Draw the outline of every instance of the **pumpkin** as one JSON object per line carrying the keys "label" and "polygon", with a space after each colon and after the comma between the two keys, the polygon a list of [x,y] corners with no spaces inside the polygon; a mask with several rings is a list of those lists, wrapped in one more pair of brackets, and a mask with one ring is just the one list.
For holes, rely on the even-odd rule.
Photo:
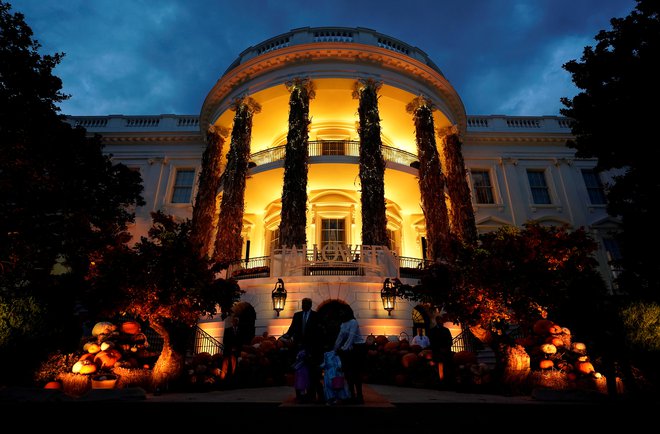
{"label": "pumpkin", "polygon": [[109,351],[102,351],[97,353],[94,359],[94,363],[97,364],[100,369],[113,367],[120,357],[116,357],[115,354]]}
{"label": "pumpkin", "polygon": [[93,353],[85,353],[87,354],[83,354],[79,359],[79,361],[83,362],[87,362],[90,363],[94,361],[95,354]]}
{"label": "pumpkin", "polygon": [[267,353],[271,351],[275,350],[275,343],[269,340],[263,340],[259,345],[259,350],[263,353]]}
{"label": "pumpkin", "polygon": [[567,377],[569,381],[573,381],[577,380],[577,374],[573,371],[567,373]]}
{"label": "pumpkin", "polygon": [[72,373],[76,374],[80,373],[80,371],[85,362],[81,361],[76,361],[78,362],[75,362],[72,368]]}
{"label": "pumpkin", "polygon": [[389,352],[395,352],[399,350],[399,345],[400,345],[399,341],[388,341],[384,346],[384,351]]}
{"label": "pumpkin", "polygon": [[546,337],[545,343],[548,343],[554,345],[554,346],[559,348],[564,346],[564,342],[560,337],[551,335],[547,339]]}
{"label": "pumpkin", "polygon": [[81,366],[79,373],[85,375],[94,373],[97,371],[97,367],[95,364],[89,363],[91,364],[85,364]]}
{"label": "pumpkin", "polygon": [[401,359],[401,363],[404,368],[410,368],[413,366],[420,360],[416,353],[406,353]]}
{"label": "pumpkin", "polygon": [[105,341],[101,343],[100,347],[101,351],[105,351],[115,346],[114,342],[110,341]]}
{"label": "pumpkin", "polygon": [[565,327],[562,328],[562,333],[566,335],[570,335],[571,333],[570,329]]}
{"label": "pumpkin", "polygon": [[58,381],[49,381],[44,385],[44,389],[54,389],[58,390],[62,389],[62,383]]}
{"label": "pumpkin", "polygon": [[116,331],[116,326],[113,324],[109,322],[99,322],[94,325],[94,326],[92,330],[92,334],[95,338],[102,334],[105,335],[109,335]]}
{"label": "pumpkin", "polygon": [[578,362],[576,366],[578,371],[583,374],[587,375],[592,373],[595,372],[595,369],[591,362]]}
{"label": "pumpkin", "polygon": [[378,335],[376,338],[376,344],[379,346],[383,346],[389,342],[389,339],[384,335]]}
{"label": "pumpkin", "polygon": [[99,344],[93,343],[90,345],[89,345],[87,349],[88,353],[95,354],[101,351],[101,347]]}
{"label": "pumpkin", "polygon": [[586,353],[586,346],[584,343],[580,342],[573,342],[571,345],[571,351],[575,353],[582,354]]}
{"label": "pumpkin", "polygon": [[141,331],[141,327],[139,323],[135,321],[126,321],[122,323],[120,327],[120,331],[125,334],[133,335],[137,334]]}
{"label": "pumpkin", "polygon": [[548,369],[553,367],[554,366],[554,362],[550,359],[542,359],[539,363],[540,370],[541,369]]}
{"label": "pumpkin", "polygon": [[533,326],[533,332],[538,335],[546,335],[548,334],[550,329],[554,324],[555,323],[551,321],[546,319],[543,319],[536,321]]}
{"label": "pumpkin", "polygon": [[557,352],[557,348],[555,345],[548,343],[540,345],[540,349],[544,354],[548,354],[549,355],[554,354]]}
{"label": "pumpkin", "polygon": [[562,332],[562,327],[558,325],[554,324],[548,329],[549,333],[554,335],[561,334]]}
{"label": "pumpkin", "polygon": [[455,365],[459,366],[460,365],[467,365],[477,363],[477,357],[475,352],[465,350],[454,353],[453,357],[453,361]]}

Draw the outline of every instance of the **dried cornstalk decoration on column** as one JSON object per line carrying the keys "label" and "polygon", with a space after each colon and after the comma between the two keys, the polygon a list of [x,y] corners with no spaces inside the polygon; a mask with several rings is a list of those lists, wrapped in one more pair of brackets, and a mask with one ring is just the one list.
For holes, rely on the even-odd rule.
{"label": "dried cornstalk decoration on column", "polygon": [[242,248],[242,231],[244,210],[245,206],[244,200],[250,150],[253,115],[261,110],[260,105],[250,97],[234,99],[232,107],[235,113],[231,135],[231,141],[227,159],[227,166],[222,176],[223,193],[221,203],[215,245],[214,259],[221,267],[225,267],[231,262],[240,259]]}
{"label": "dried cornstalk decoration on column", "polygon": [[441,138],[443,153],[441,157],[445,175],[446,185],[451,205],[449,212],[449,217],[452,234],[459,240],[465,243],[474,244],[477,240],[477,232],[469,187],[467,181],[467,175],[461,148],[462,146],[456,126],[438,129],[438,134]]}
{"label": "dried cornstalk decoration on column", "polygon": [[295,78],[285,84],[290,93],[289,108],[289,126],[285,151],[281,217],[280,226],[280,240],[281,246],[294,247],[301,247],[306,244],[306,228],[308,165],[308,154],[309,126],[311,122],[309,118],[309,101],[315,97],[314,83],[309,79]]}
{"label": "dried cornstalk decoration on column", "polygon": [[447,206],[445,200],[445,181],[435,139],[435,132],[433,116],[434,107],[428,99],[420,96],[415,98],[407,105],[406,110],[413,115],[415,127],[418,155],[420,164],[418,178],[422,202],[422,209],[425,217],[427,242],[427,257],[432,260],[446,260],[450,258],[450,233]]}
{"label": "dried cornstalk decoration on column", "polygon": [[213,223],[218,207],[218,195],[222,178],[222,155],[225,139],[228,133],[226,129],[210,126],[205,137],[207,145],[202,158],[201,172],[199,177],[198,190],[193,210],[191,234],[192,245],[199,246],[199,254],[200,258],[210,257],[212,253],[214,237]]}
{"label": "dried cornstalk decoration on column", "polygon": [[361,187],[362,227],[362,244],[367,245],[388,246],[386,208],[384,188],[384,181],[385,163],[382,153],[381,129],[378,107],[378,91],[382,84],[370,79],[356,81],[352,97],[359,99],[359,124],[358,131],[360,139],[359,162],[359,175]]}

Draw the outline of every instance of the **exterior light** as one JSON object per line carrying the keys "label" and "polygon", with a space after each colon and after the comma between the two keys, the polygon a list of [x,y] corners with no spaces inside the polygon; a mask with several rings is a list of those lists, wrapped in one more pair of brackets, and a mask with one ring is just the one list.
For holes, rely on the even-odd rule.
{"label": "exterior light", "polygon": [[279,277],[272,292],[273,308],[277,313],[278,318],[281,310],[282,311],[284,308],[287,296],[286,289],[285,289],[283,280]]}
{"label": "exterior light", "polygon": [[395,307],[395,301],[397,294],[397,287],[395,283],[390,280],[390,278],[386,278],[383,284],[383,287],[381,291],[381,297],[384,309],[388,311],[388,316],[391,316],[391,312]]}

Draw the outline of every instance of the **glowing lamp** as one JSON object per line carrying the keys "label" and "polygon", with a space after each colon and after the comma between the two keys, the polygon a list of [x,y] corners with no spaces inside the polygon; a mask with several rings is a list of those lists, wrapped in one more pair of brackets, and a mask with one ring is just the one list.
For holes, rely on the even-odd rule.
{"label": "glowing lamp", "polygon": [[277,313],[278,318],[281,310],[282,311],[284,308],[287,296],[287,293],[282,279],[278,277],[278,280],[272,292],[273,308]]}
{"label": "glowing lamp", "polygon": [[383,287],[381,291],[381,297],[384,309],[388,311],[388,316],[391,316],[391,312],[395,307],[395,301],[397,294],[397,288],[394,282],[391,281],[390,278],[386,278],[383,284]]}

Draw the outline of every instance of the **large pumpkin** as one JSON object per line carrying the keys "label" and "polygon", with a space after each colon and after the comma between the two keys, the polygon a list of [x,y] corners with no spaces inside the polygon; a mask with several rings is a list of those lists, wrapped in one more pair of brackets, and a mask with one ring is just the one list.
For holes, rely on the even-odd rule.
{"label": "large pumpkin", "polygon": [[535,334],[544,336],[548,334],[549,334],[550,329],[554,324],[555,323],[551,321],[546,319],[542,319],[537,321],[536,321],[533,326],[533,331]]}
{"label": "large pumpkin", "polygon": [[102,334],[105,335],[109,335],[116,331],[116,326],[113,324],[109,322],[99,322],[94,325],[94,326],[92,330],[92,335],[96,337],[97,337]]}
{"label": "large pumpkin", "polygon": [[133,335],[137,334],[141,331],[141,327],[139,323],[135,321],[126,321],[121,324],[120,328],[121,332],[126,334]]}
{"label": "large pumpkin", "polygon": [[44,385],[44,389],[54,389],[58,390],[62,389],[62,383],[58,381],[49,381]]}
{"label": "large pumpkin", "polygon": [[404,368],[410,368],[413,366],[420,360],[416,353],[407,353],[401,357],[401,363]]}

